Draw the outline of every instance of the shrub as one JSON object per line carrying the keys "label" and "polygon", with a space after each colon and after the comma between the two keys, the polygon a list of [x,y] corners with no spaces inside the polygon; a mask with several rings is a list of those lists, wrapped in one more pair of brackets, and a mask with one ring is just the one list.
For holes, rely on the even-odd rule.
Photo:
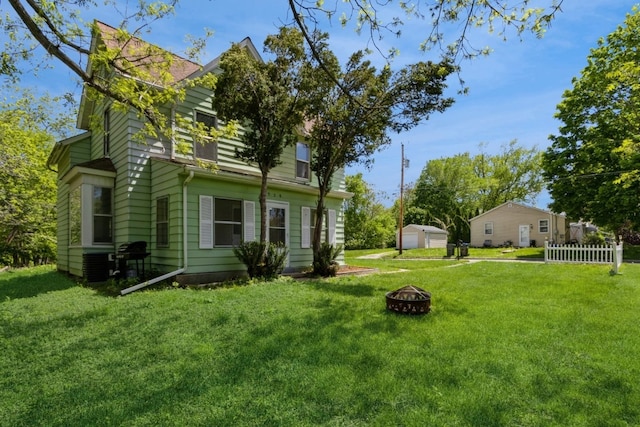
{"label": "shrub", "polygon": [[322,242],[320,246],[318,256],[313,263],[313,274],[319,275],[323,277],[331,277],[336,276],[339,266],[336,260],[343,249],[342,245],[333,246],[326,242]]}
{"label": "shrub", "polygon": [[592,233],[587,233],[583,238],[583,239],[582,243],[586,245],[596,245],[601,246],[605,244],[605,240],[602,234],[597,232],[590,232]]}
{"label": "shrub", "polygon": [[234,255],[247,267],[247,272],[250,278],[261,278],[268,280],[275,278],[282,273],[288,253],[288,251],[286,247],[272,243],[263,243],[255,241],[244,242],[238,246],[233,248]]}

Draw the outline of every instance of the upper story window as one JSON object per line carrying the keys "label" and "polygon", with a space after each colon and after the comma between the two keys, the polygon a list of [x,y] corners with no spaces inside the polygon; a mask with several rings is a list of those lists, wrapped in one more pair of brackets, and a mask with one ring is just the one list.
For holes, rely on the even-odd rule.
{"label": "upper story window", "polygon": [[540,219],[538,223],[538,227],[539,233],[548,233],[549,231],[549,220],[547,219]]}
{"label": "upper story window", "polygon": [[486,222],[484,225],[484,234],[487,235],[492,235],[493,233],[493,222]]}
{"label": "upper story window", "polygon": [[110,157],[110,134],[111,130],[110,119],[110,108],[106,108],[103,114],[103,157]]}
{"label": "upper story window", "polygon": [[156,199],[156,245],[160,248],[169,246],[169,196],[164,196]]}
{"label": "upper story window", "polygon": [[[194,145],[194,153],[197,158],[204,160],[217,161],[217,143],[211,138],[205,137],[203,141],[196,141]],[[204,125],[205,129],[218,129],[218,121],[216,116],[199,111],[195,111],[195,122]]]}
{"label": "upper story window", "polygon": [[309,179],[310,177],[310,150],[308,144],[298,142],[296,145],[296,178]]}

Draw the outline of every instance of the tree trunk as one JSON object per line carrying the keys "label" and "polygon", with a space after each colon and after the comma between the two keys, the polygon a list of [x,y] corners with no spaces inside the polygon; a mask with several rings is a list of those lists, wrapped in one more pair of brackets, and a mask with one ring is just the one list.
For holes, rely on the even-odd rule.
{"label": "tree trunk", "polygon": [[261,182],[261,186],[259,198],[260,212],[261,223],[260,230],[260,243],[264,243],[266,242],[268,218],[267,215],[267,193],[268,189],[267,182],[268,173],[263,171],[262,170]]}

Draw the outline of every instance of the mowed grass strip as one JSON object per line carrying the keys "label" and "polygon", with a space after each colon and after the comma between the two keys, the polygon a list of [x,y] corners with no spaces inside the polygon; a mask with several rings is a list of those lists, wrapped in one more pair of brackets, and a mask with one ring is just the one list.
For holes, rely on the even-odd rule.
{"label": "mowed grass strip", "polygon": [[[110,298],[75,284],[47,267],[0,274],[0,426],[134,425],[500,425],[640,425],[640,330],[640,265],[623,265],[622,275],[610,276],[608,266],[480,262],[434,266],[433,261],[410,261],[412,270],[398,273],[299,281],[285,278],[269,283],[210,290],[165,289],[137,292],[125,297]],[[384,294],[407,284],[417,285],[432,293],[432,313],[422,316],[404,316],[385,311]]]}

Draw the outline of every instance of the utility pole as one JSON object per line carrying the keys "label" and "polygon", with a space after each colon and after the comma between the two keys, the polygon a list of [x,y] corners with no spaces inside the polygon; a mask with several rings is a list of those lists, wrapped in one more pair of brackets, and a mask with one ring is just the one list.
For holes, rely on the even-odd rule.
{"label": "utility pole", "polygon": [[402,255],[403,251],[403,200],[404,178],[404,169],[409,167],[409,160],[405,159],[404,152],[404,145],[405,144],[401,143],[401,175],[400,192],[399,227],[399,254]]}

